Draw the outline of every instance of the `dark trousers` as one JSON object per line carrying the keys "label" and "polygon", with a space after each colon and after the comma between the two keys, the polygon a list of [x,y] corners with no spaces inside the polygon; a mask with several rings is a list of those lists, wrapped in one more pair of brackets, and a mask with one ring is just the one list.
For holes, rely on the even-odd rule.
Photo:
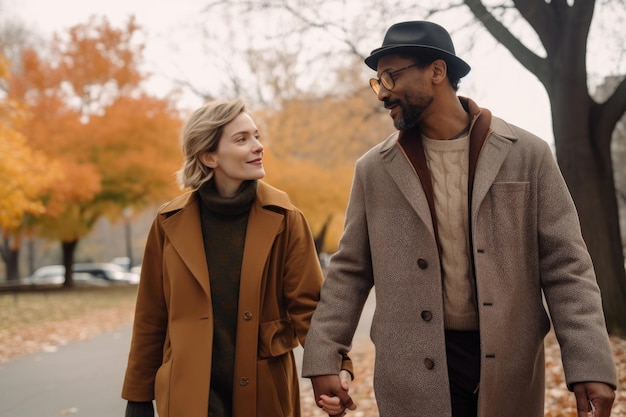
{"label": "dark trousers", "polygon": [[445,330],[445,336],[452,409],[452,417],[477,417],[478,386],[480,379],[480,337],[478,331],[455,331]]}

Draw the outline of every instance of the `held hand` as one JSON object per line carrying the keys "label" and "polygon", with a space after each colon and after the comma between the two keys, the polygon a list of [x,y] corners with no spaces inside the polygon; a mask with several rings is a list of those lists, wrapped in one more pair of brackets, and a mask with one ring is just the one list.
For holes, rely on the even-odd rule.
{"label": "held hand", "polygon": [[342,389],[347,392],[349,391],[351,380],[352,382],[352,377],[350,373],[349,372],[345,370],[341,370],[339,375]]}
{"label": "held hand", "polygon": [[578,417],[609,417],[611,413],[611,409],[615,398],[615,394],[612,388],[607,384],[599,382],[584,382],[575,384],[573,389],[576,399],[578,413]]}
{"label": "held hand", "polygon": [[342,370],[339,375],[328,375],[312,377],[311,380],[313,386],[316,404],[331,416],[345,416],[347,410],[352,410],[356,409],[356,405],[348,394],[350,386],[351,377],[349,372]]}
{"label": "held hand", "polygon": [[[330,416],[345,416],[346,412],[346,406],[341,403],[341,399],[336,396],[332,396],[324,394],[321,394],[318,402],[318,406],[324,410]],[[348,393],[350,388],[351,376],[348,371],[342,370],[339,375],[341,389]],[[356,404],[355,406],[352,409],[356,408]]]}

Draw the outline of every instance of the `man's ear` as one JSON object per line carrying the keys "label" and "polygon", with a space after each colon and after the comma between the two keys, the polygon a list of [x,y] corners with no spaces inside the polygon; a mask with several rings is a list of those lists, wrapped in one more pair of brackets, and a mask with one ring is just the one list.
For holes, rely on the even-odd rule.
{"label": "man's ear", "polygon": [[213,169],[217,167],[217,161],[215,158],[213,153],[209,152],[204,152],[200,157],[200,161],[206,166]]}
{"label": "man's ear", "polygon": [[432,65],[433,77],[433,82],[440,83],[446,79],[447,71],[447,65],[445,61],[441,59],[436,59],[438,60],[433,61]]}

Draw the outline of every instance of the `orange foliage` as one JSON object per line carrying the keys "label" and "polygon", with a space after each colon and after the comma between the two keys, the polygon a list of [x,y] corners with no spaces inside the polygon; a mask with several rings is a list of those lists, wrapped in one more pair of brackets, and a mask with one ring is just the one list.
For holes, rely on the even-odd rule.
{"label": "orange foliage", "polygon": [[121,97],[109,107],[102,116],[93,117],[89,126],[90,136],[93,142],[102,145],[91,148],[91,160],[95,162],[103,176],[102,180],[110,195],[117,195],[115,201],[141,208],[157,201],[162,201],[170,198],[179,192],[174,175],[182,163],[182,155],[177,140],[181,125],[179,114],[168,102],[150,97],[145,94],[135,98]]}
{"label": "orange foliage", "polygon": [[302,210],[306,216],[314,234],[318,234],[325,222],[330,217],[331,222],[327,233],[323,250],[328,251],[335,251],[342,230],[343,222],[352,176],[352,166],[345,164],[328,169],[322,168],[313,161],[307,160],[303,161],[287,158],[279,160],[272,155],[272,148],[268,147],[264,160],[267,174],[265,180],[288,193],[292,202]]}
{"label": "orange foliage", "polygon": [[135,39],[139,34],[140,28],[132,17],[123,29],[113,28],[105,17],[99,19],[92,17],[88,23],[70,28],[67,39],[57,35],[52,43],[52,55],[58,57],[52,64],[53,79],[57,81],[57,90],[68,104],[83,115],[88,117],[93,114],[101,114],[104,108],[112,104],[118,97],[131,94],[138,88],[143,77],[139,70],[144,46]]}
{"label": "orange foliage", "polygon": [[[52,85],[51,80],[55,79],[54,72],[48,64],[42,62],[34,51],[30,50],[23,54],[23,72],[15,74],[10,84],[9,92],[14,98],[25,100],[31,116],[21,130],[31,146],[42,151],[57,162],[61,172],[50,185],[48,192],[44,197],[47,209],[34,218],[39,230],[54,237],[76,236],[72,229],[62,217],[68,208],[90,201],[101,188],[100,176],[95,168],[86,157],[85,129],[80,120],[80,114],[68,106],[62,96],[59,86]],[[55,228],[50,224],[57,221],[61,223]],[[87,230],[85,226],[80,230]]]}
{"label": "orange foliage", "polygon": [[[101,104],[105,96],[114,97],[129,89],[133,89],[138,86],[143,77],[139,71],[143,48],[143,44],[136,43],[134,38],[140,27],[136,24],[135,19],[131,18],[123,29],[113,28],[106,18],[99,19],[92,17],[87,24],[74,26],[69,31],[67,41],[57,35],[52,43],[53,53],[64,58],[58,61],[56,71],[59,77],[71,86],[73,93],[82,98],[86,105],[93,102]],[[114,92],[106,91],[111,88],[115,88]]]}
{"label": "orange foliage", "polygon": [[45,219],[55,219],[61,216],[67,207],[90,201],[101,190],[100,175],[92,164],[82,164],[70,158],[59,157],[59,161],[63,169],[54,184],[54,190],[47,197],[47,201]]}
{"label": "orange foliage", "polygon": [[132,17],[123,29],[113,28],[106,19],[91,18],[88,23],[71,28],[65,36],[56,36],[46,54],[31,50],[23,51],[20,70],[9,83],[8,95],[27,104],[31,116],[21,130],[28,140],[29,145],[44,152],[59,163],[63,170],[45,196],[46,210],[35,222],[40,235],[67,241],[77,240],[86,235],[100,217],[107,216],[115,220],[128,207],[140,208],[162,201],[178,193],[173,176],[181,161],[177,140],[180,127],[180,116],[168,99],[157,99],[142,92],[140,84],[144,77],[139,68],[143,46],[136,38],[139,28]]}
{"label": "orange foliage", "polygon": [[368,90],[360,88],[357,93],[348,95],[344,98],[328,97],[318,99],[290,101],[284,104],[281,111],[273,114],[261,113],[260,130],[266,129],[268,133],[263,133],[266,150],[265,162],[268,182],[288,192],[292,200],[307,216],[314,233],[318,233],[330,215],[332,219],[323,250],[332,252],[336,249],[343,227],[345,212],[356,159],[372,146],[385,138],[391,131],[392,127],[387,115],[376,111],[376,99]]}

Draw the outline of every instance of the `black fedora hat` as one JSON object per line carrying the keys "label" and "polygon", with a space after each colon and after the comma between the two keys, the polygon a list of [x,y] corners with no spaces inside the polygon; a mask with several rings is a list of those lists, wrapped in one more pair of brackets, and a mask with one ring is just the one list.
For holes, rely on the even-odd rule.
{"label": "black fedora hat", "polygon": [[387,31],[381,47],[373,50],[365,62],[371,69],[376,70],[379,58],[386,55],[393,54],[419,54],[420,51],[429,51],[436,54],[446,61],[449,67],[453,67],[457,70],[460,77],[465,76],[470,70],[470,66],[464,61],[456,56],[454,46],[449,33],[441,25],[426,21],[409,21],[395,24],[390,27]]}

